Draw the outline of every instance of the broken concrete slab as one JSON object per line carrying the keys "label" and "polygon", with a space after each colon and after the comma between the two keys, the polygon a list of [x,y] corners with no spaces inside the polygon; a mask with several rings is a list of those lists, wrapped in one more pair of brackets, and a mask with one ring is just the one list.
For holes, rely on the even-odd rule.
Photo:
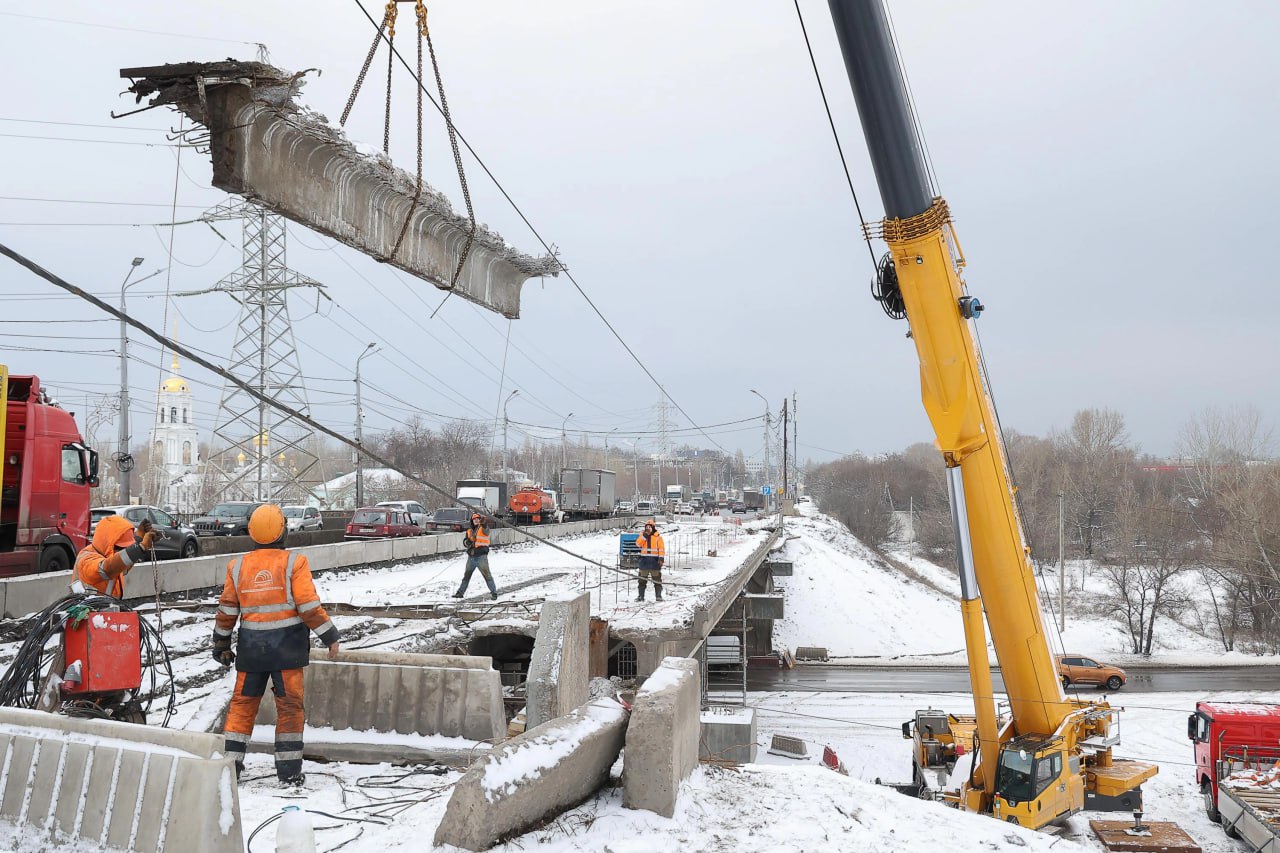
{"label": "broken concrete slab", "polygon": [[681,782],[691,774],[698,764],[700,735],[700,672],[698,662],[694,659],[667,657],[644,682],[636,694],[625,742],[624,807],[649,810],[666,817],[673,816]]}
{"label": "broken concrete slab", "polygon": [[134,81],[130,88],[139,101],[150,97],[152,106],[170,105],[208,129],[215,187],[244,197],[448,291],[450,287],[457,295],[511,318],[518,318],[520,290],[527,278],[558,275],[562,267],[554,256],[533,257],[518,251],[485,226],[477,225],[473,236],[470,220],[455,213],[445,196],[395,166],[381,153],[353,143],[323,116],[295,103],[306,72],[294,74],[263,63],[229,60],[121,69],[121,76]]}
{"label": "broken concrete slab", "polygon": [[[316,649],[306,675],[305,720],[308,726],[421,735],[446,735],[480,742],[505,737],[506,721],[500,674],[491,668],[491,659],[443,655],[422,655],[368,651],[346,652],[335,662],[322,657],[327,653]],[[259,707],[257,724],[274,724],[276,717],[274,701],[267,695]]]}
{"label": "broken concrete slab", "polygon": [[614,699],[601,698],[587,703],[568,714],[529,730],[499,746],[480,759],[457,781],[434,838],[434,845],[450,844],[472,851],[486,850],[502,838],[522,831],[585,800],[604,783],[623,746],[629,712]]}
{"label": "broken concrete slab", "polygon": [[149,727],[114,721],[79,719],[24,709],[0,708],[0,754],[4,755],[0,786],[0,821],[21,828],[23,849],[85,848],[170,853],[193,851],[240,853],[244,849],[233,761],[221,754],[222,738],[207,734]]}
{"label": "broken concrete slab", "polygon": [[569,712],[587,700],[590,672],[590,597],[588,592],[547,597],[543,602],[527,680],[527,710],[529,727],[533,728]]}

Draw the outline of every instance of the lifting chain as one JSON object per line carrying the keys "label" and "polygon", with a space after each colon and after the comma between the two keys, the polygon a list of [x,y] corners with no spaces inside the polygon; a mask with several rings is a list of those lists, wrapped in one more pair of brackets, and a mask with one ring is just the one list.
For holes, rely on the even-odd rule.
{"label": "lifting chain", "polygon": [[[470,226],[467,237],[448,287],[450,294],[454,289],[473,245],[477,228],[473,205],[460,152],[457,133],[449,110],[441,73],[428,26],[426,0],[415,0],[415,14],[419,36],[417,48],[417,141],[416,188],[414,197],[388,260],[396,257],[421,198],[423,185],[423,59],[422,42],[425,40],[430,57],[440,99],[440,108],[444,118]],[[377,31],[341,116],[339,124],[344,128],[372,64],[379,43],[385,36],[389,47],[384,123],[383,151],[389,156],[392,91],[392,73],[396,55],[394,47],[395,26],[397,18],[397,0],[387,0],[383,20]]]}

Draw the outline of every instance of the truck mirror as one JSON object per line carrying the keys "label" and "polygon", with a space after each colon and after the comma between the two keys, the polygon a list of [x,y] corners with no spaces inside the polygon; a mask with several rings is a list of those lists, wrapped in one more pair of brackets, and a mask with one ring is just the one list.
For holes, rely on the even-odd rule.
{"label": "truck mirror", "polygon": [[1198,719],[1197,714],[1193,714],[1189,715],[1187,725],[1187,734],[1188,738],[1194,741],[1197,739]]}
{"label": "truck mirror", "polygon": [[902,724],[902,734],[904,739],[911,739],[912,736],[910,731],[912,723],[911,721],[907,721]]}
{"label": "truck mirror", "polygon": [[89,486],[96,487],[100,486],[99,471],[99,455],[96,450],[88,449],[88,472],[87,481]]}

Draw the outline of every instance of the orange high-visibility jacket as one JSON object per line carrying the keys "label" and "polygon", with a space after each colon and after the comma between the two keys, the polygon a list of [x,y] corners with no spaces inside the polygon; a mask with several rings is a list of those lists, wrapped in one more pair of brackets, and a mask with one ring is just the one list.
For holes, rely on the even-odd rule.
{"label": "orange high-visibility jacket", "polygon": [[651,536],[641,533],[635,543],[640,551],[640,567],[645,568],[657,568],[659,561],[665,559],[665,544],[661,535],[655,531]]}
{"label": "orange high-visibility jacket", "polygon": [[469,549],[470,553],[476,556],[487,554],[489,550],[490,542],[490,538],[486,530],[483,525],[479,525],[473,528],[468,528],[464,535],[464,545]]}
{"label": "orange high-visibility jacket", "polygon": [[133,524],[119,514],[103,517],[98,523],[91,541],[78,555],[74,569],[74,576],[86,586],[100,593],[123,599],[125,585],[124,577],[136,561],[146,553],[136,544]]}
{"label": "orange high-visibility jacket", "polygon": [[216,617],[215,640],[230,637],[239,619],[236,666],[239,671],[258,672],[300,668],[309,664],[309,630],[316,633],[322,644],[328,646],[338,641],[338,632],[320,603],[306,557],[277,548],[261,548],[230,561]]}

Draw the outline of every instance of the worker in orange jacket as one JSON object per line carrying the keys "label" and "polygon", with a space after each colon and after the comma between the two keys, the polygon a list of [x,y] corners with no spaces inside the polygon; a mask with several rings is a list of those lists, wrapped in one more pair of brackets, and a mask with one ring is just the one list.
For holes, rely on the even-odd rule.
{"label": "worker in orange jacket", "polygon": [[87,588],[119,598],[124,598],[125,577],[134,565],[152,551],[157,534],[153,531],[150,520],[145,520],[135,529],[132,523],[121,515],[109,515],[99,521],[90,542],[78,555],[72,577]]}
{"label": "worker in orange jacket", "polygon": [[661,571],[665,561],[665,544],[661,535],[657,532],[655,519],[648,519],[642,532],[635,543],[640,552],[638,590],[637,602],[644,602],[647,580],[651,579],[654,585],[656,601],[663,602],[663,588]]}
{"label": "worker in orange jacket", "polygon": [[490,537],[480,514],[472,513],[470,522],[470,526],[464,534],[464,548],[468,556],[465,565],[463,578],[460,586],[452,597],[459,599],[464,597],[474,571],[478,568],[487,585],[492,599],[497,600],[499,595],[489,567],[488,558],[490,547]]}
{"label": "worker in orange jacket", "polygon": [[[230,561],[213,633],[213,657],[225,666],[236,665],[237,676],[224,731],[226,752],[234,757],[238,775],[243,769],[244,757],[266,687],[271,682],[277,714],[274,757],[278,780],[286,784],[301,785],[304,780],[302,772],[304,713],[304,668],[309,664],[310,646],[308,630],[313,631],[327,648],[330,661],[338,657],[339,633],[320,604],[306,556],[284,550],[286,521],[278,505],[266,504],[252,512],[247,530],[258,548]],[[232,651],[232,630],[238,622],[237,653]]]}

